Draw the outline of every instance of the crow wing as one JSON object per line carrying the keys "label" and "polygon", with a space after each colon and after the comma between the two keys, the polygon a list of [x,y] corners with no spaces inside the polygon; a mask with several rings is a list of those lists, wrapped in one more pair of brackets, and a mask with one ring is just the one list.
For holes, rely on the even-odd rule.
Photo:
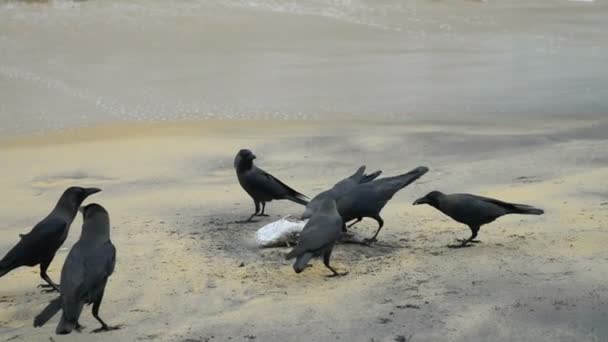
{"label": "crow wing", "polygon": [[67,236],[68,224],[64,219],[54,217],[45,219],[39,223],[27,234],[21,235],[21,239],[6,255],[0,262],[0,269],[12,269],[23,265],[34,266],[42,261],[52,257],[63,243]]}

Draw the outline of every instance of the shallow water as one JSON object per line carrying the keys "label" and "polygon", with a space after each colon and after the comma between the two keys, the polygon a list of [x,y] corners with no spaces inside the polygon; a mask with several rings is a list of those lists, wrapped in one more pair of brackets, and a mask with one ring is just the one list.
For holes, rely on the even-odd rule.
{"label": "shallow water", "polygon": [[0,134],[12,134],[125,120],[171,120],[217,118],[260,118],[283,119],[342,117],[419,121],[513,122],[605,117],[608,113],[608,4],[603,2],[542,0],[534,1],[456,1],[338,0],[284,1],[274,0],[84,1],[17,2],[0,0]]}

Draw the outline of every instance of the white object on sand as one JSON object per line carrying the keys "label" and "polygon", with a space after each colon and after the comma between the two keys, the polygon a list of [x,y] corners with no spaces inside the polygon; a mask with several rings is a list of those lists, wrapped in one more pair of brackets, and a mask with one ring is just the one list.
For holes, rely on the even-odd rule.
{"label": "white object on sand", "polygon": [[302,220],[288,216],[286,217],[266,225],[259,229],[256,233],[256,242],[259,247],[270,247],[285,246],[295,243],[297,235],[302,231],[308,220]]}

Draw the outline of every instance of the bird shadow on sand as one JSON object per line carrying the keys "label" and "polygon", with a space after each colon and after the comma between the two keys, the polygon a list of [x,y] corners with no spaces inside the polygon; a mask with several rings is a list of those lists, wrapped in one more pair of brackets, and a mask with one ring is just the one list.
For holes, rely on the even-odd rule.
{"label": "bird shadow on sand", "polygon": [[[260,217],[253,222],[237,223],[239,217],[231,212],[214,212],[213,214],[201,215],[191,218],[190,222],[179,223],[187,228],[184,233],[201,240],[201,247],[216,254],[232,260],[236,263],[244,262],[246,263],[275,260],[279,260],[283,263],[284,256],[294,245],[282,247],[262,248],[255,243],[255,234],[258,229],[273,221],[275,217]],[[347,263],[354,262],[358,260],[384,256],[395,253],[400,250],[409,247],[398,240],[392,240],[388,233],[386,237],[380,236],[379,240],[370,245],[360,244],[341,243],[335,247],[336,259],[348,259]],[[349,231],[349,236],[355,240],[364,241],[364,236],[353,229]]]}

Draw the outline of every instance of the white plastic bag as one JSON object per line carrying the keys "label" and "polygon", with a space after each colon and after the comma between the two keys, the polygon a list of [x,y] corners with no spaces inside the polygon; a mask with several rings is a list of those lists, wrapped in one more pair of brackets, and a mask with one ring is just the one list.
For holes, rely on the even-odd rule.
{"label": "white plastic bag", "polygon": [[307,221],[288,216],[266,225],[258,230],[256,233],[256,242],[259,247],[268,247],[287,246],[296,242],[297,235],[302,231]]}

